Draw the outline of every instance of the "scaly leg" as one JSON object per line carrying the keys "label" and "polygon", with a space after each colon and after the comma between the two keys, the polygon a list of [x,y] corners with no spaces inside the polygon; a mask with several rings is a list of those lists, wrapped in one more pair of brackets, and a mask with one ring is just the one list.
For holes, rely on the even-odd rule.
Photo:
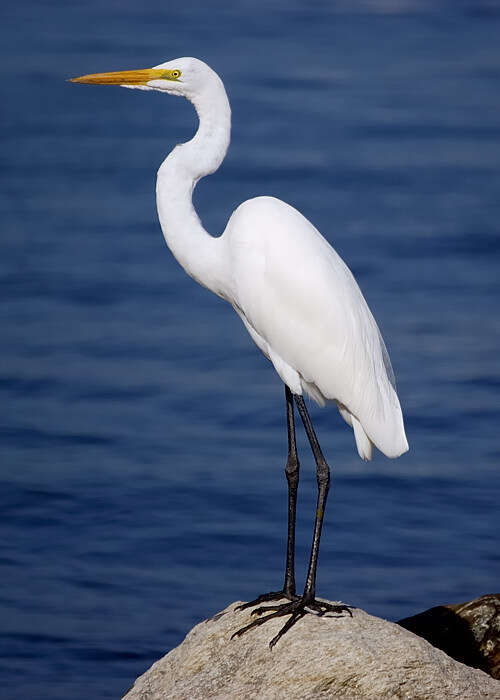
{"label": "scaly leg", "polygon": [[290,602],[277,605],[258,608],[251,613],[255,615],[268,614],[252,622],[236,632],[233,637],[242,635],[251,629],[261,625],[271,619],[290,614],[290,618],[275,637],[270,642],[271,649],[287,631],[300,619],[307,613],[313,611],[322,616],[327,612],[340,613],[345,611],[352,615],[350,608],[342,604],[336,605],[319,601],[315,597],[316,575],[319,549],[323,520],[330,483],[330,470],[321,450],[306,406],[302,396],[295,395],[295,399],[316,463],[316,469],[318,489],[318,497],[312,546],[307,576],[303,594],[300,598],[294,597]]}
{"label": "scaly leg", "polygon": [[236,610],[241,610],[258,605],[262,603],[287,598],[291,601],[297,598],[295,583],[295,535],[297,495],[299,479],[299,462],[297,454],[295,430],[293,394],[285,384],[286,409],[288,440],[288,453],[285,471],[288,484],[288,525],[287,548],[285,576],[283,590],[262,594],[254,600],[238,606]]}

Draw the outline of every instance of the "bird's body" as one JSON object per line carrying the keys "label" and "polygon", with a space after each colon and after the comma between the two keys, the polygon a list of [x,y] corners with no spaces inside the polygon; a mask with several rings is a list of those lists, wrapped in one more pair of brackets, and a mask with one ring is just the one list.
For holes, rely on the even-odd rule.
{"label": "bird's body", "polygon": [[192,204],[192,191],[199,179],[215,171],[225,156],[230,141],[230,107],[223,84],[212,70],[194,59],[189,60],[209,78],[211,90],[191,96],[200,118],[199,130],[192,140],[175,148],[160,167],[157,182],[157,201],[160,221],[166,242],[188,274],[233,305],[258,347],[270,359],[283,382],[297,395],[307,393],[320,404],[335,400],[344,418],[353,428],[359,455],[365,459],[371,459],[373,443],[388,457],[397,457],[408,448],[390,361],[377,325],[352,274],[340,257],[313,225],[294,208],[274,197],[258,197],[244,202],[233,213],[222,235],[215,239],[204,230]]}
{"label": "bird's body", "polygon": [[[335,401],[345,421],[352,426],[360,457],[370,460],[374,444],[388,457],[397,457],[408,449],[392,368],[381,334],[364,298],[349,268],[317,229],[294,208],[272,197],[258,197],[244,202],[233,213],[222,235],[214,238],[205,231],[192,205],[192,192],[199,180],[219,168],[230,142],[231,111],[223,83],[213,70],[198,59],[182,58],[142,71],[130,71],[84,76],[74,81],[114,84],[184,96],[194,104],[199,117],[199,127],[193,139],[175,147],[157,172],[157,203],[160,222],[167,245],[188,274],[234,307],[257,346],[272,363],[286,388],[289,455],[286,469],[289,487],[289,524],[285,585],[281,592],[263,595],[258,600],[272,600],[285,594],[290,603],[272,608],[275,612],[240,630],[238,635],[276,615],[292,615],[272,645],[310,608],[326,611],[314,596],[317,558],[324,510],[329,484],[329,473],[302,397],[306,393],[321,405]],[[298,407],[316,460],[319,494],[311,558],[304,594],[299,598],[295,593],[293,557],[295,530],[295,512],[299,465],[296,451],[293,399]],[[333,607],[337,613],[348,608],[342,605]]]}
{"label": "bird's body", "polygon": [[389,457],[398,456],[406,447],[402,417],[389,359],[375,321],[351,272],[329,243],[297,210],[281,201],[270,197],[260,197],[245,202],[233,214],[221,239],[232,273],[231,302],[256,344],[271,361],[282,380],[296,394],[308,393],[319,405],[336,400],[347,423],[355,425],[355,436],[360,457],[371,458],[371,442]]}

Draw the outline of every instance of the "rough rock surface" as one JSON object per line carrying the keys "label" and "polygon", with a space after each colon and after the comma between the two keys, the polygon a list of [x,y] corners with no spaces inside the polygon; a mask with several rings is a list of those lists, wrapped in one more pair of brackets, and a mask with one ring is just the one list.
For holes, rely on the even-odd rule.
{"label": "rough rock surface", "polygon": [[136,681],[133,687],[125,696],[125,700],[234,700],[314,700],[325,698],[352,700],[371,699],[444,700],[452,699],[463,700],[500,699],[500,683],[481,671],[463,665],[399,625],[372,616],[359,609],[353,609],[353,617],[346,615],[305,616],[270,650],[268,644],[287,618],[273,620],[231,641],[231,635],[251,620],[250,610],[234,611],[238,603],[233,603],[221,613],[193,628],[181,644],[156,663]]}
{"label": "rough rock surface", "polygon": [[429,641],[432,645],[441,649],[453,658],[469,666],[481,669],[500,681],[500,594],[488,594],[462,604],[436,606],[424,612],[398,621],[400,625]]}

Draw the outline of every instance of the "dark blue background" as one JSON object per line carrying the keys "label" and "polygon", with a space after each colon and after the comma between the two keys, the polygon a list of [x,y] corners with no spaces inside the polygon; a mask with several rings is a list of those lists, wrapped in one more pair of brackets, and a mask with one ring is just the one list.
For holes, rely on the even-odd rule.
{"label": "dark blue background", "polygon": [[[311,409],[335,476],[320,559],[318,593],[395,620],[442,602],[458,602],[498,589],[499,417],[500,19],[497,2],[459,2],[421,2],[301,2],[289,0],[229,2],[29,1],[3,4],[0,73],[2,95],[1,254],[1,548],[0,555],[1,683],[7,698],[116,698],[158,657],[181,641],[191,626],[236,599],[247,599],[282,583],[286,518],[284,403],[281,382],[258,353],[232,309],[189,280],[170,255],[156,221],[154,175],[165,153],[195,130],[195,114],[189,103],[157,94],[67,84],[65,78],[90,72],[147,67],[178,56],[193,55],[208,61],[223,77],[233,106],[233,142],[221,170],[198,186],[196,201],[206,227],[217,234],[239,201],[258,194],[274,194],[299,208],[335,246],[355,273],[387,340],[397,377],[412,451],[398,460],[376,459],[366,465],[357,456],[351,434],[335,410]],[[309,454],[304,452],[298,527],[298,570],[302,584],[312,528],[316,479]]]}

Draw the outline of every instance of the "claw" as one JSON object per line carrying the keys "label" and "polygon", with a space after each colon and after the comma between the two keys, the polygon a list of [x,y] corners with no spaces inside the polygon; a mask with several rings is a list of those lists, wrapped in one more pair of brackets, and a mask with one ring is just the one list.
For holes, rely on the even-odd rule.
{"label": "claw", "polygon": [[260,607],[252,611],[251,616],[259,616],[270,613],[262,617],[259,617],[234,633],[231,638],[240,637],[250,630],[263,624],[270,620],[281,616],[290,615],[290,617],[275,637],[272,638],[269,644],[271,650],[280,639],[296,622],[309,613],[316,614],[322,616],[328,612],[339,614],[347,611],[352,618],[352,613],[348,605],[342,604],[332,604],[314,600],[306,602],[301,598],[298,598],[289,602],[278,605]]}
{"label": "claw", "polygon": [[253,607],[260,604],[260,603],[281,600],[285,598],[290,600],[289,596],[282,591],[278,591],[276,592],[272,592],[260,595],[255,599],[237,606],[235,610],[239,611]]}
{"label": "claw", "polygon": [[264,606],[254,609],[251,613],[252,616],[256,615],[258,616],[263,614],[267,612],[279,610],[280,606]]}
{"label": "claw", "polygon": [[300,619],[306,614],[306,610],[301,610],[294,613],[281,629],[278,633],[269,643],[269,647],[272,651],[273,648],[282,636]]}

